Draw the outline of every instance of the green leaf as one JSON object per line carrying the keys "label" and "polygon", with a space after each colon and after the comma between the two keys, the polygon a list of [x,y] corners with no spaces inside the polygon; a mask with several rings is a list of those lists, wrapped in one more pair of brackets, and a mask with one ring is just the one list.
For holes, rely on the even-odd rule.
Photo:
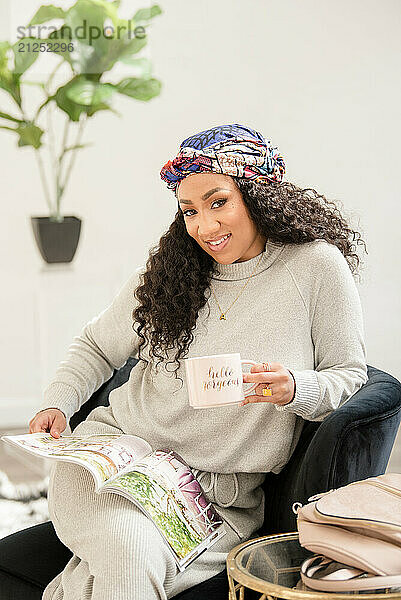
{"label": "green leaf", "polygon": [[66,14],[62,8],[52,5],[42,5],[38,10],[28,25],[37,25],[55,19],[60,18],[64,19]]}
{"label": "green leaf", "polygon": [[31,122],[23,122],[14,130],[18,133],[20,137],[18,142],[18,146],[31,146],[37,149],[41,146],[41,138],[44,133],[44,131]]}
{"label": "green leaf", "polygon": [[120,113],[110,106],[106,104],[100,104],[95,106],[89,107],[87,109],[87,113],[88,117],[94,116],[93,115],[97,112],[103,110],[108,110],[121,117]]}
{"label": "green leaf", "polygon": [[69,87],[66,93],[69,99],[79,104],[86,106],[91,106],[106,103],[115,92],[115,86],[108,83],[97,83],[86,80],[75,81],[75,83]]}
{"label": "green leaf", "polygon": [[19,107],[21,107],[22,102],[21,98],[19,80],[18,76],[11,73],[9,75],[4,73],[0,75],[0,88],[3,89],[10,94]]}
{"label": "green leaf", "polygon": [[124,56],[119,60],[123,63],[133,67],[132,74],[138,78],[142,78],[147,79],[151,77],[152,69],[152,64],[150,60],[146,57],[138,58],[130,55],[128,56]]}
{"label": "green leaf", "polygon": [[42,39],[47,39],[51,41],[58,41],[63,42],[67,44],[71,42],[73,39],[71,28],[63,24],[59,29],[54,29],[49,33],[48,37]]}
{"label": "green leaf", "polygon": [[8,57],[7,53],[10,48],[11,47],[9,43],[5,41],[6,42],[0,42],[0,74],[5,71],[9,71],[8,64]]}
{"label": "green leaf", "polygon": [[91,59],[87,64],[87,73],[109,71],[114,65],[117,62],[127,55],[131,56],[141,50],[147,43],[147,39],[133,38],[123,38],[119,39],[112,39],[106,40],[107,43],[104,50],[100,51],[96,46],[95,53]]}
{"label": "green leaf", "polygon": [[0,88],[3,89],[10,94],[19,107],[21,107],[21,100],[19,80],[19,76],[12,72],[9,67],[9,59],[8,54],[11,47],[8,42],[0,42]]}
{"label": "green leaf", "polygon": [[15,59],[14,74],[22,75],[36,60],[38,58],[39,52],[33,52],[32,50],[34,41],[36,43],[42,41],[35,38],[28,37],[18,40],[12,47]]}
{"label": "green leaf", "polygon": [[147,43],[147,37],[142,38],[138,38],[134,37],[135,38],[123,40],[123,42],[120,46],[118,60],[121,60],[126,57],[130,57],[138,52],[145,47]]}
{"label": "green leaf", "polygon": [[18,76],[11,74],[11,80],[9,80],[0,76],[0,87],[9,93],[12,97],[19,107],[21,107],[22,103],[21,95],[20,90],[19,80]]}
{"label": "green leaf", "polygon": [[[139,52],[147,43],[147,37],[133,37],[135,25],[132,21],[120,19],[117,12],[119,3],[106,0],[79,0],[67,11],[64,24],[61,28],[50,33],[48,40],[57,40],[65,43],[72,42],[74,46],[74,52],[63,52],[62,57],[69,62],[75,72],[86,75],[105,72],[113,68],[115,63],[128,57],[132,60],[133,55]],[[150,18],[159,12],[158,7],[151,9],[147,9],[143,14]],[[111,33],[104,34],[105,24],[112,22]],[[142,75],[138,72],[138,76],[148,76],[145,73]]]}
{"label": "green leaf", "polygon": [[[99,102],[98,104],[90,105],[86,105],[78,103],[69,97],[69,91],[79,83],[81,84],[86,83],[97,86],[97,83],[89,81],[82,76],[77,76],[64,86],[58,89],[53,99],[55,100],[59,108],[65,112],[66,112],[72,121],[78,121],[83,113],[87,113],[88,117],[92,116],[97,112],[101,110],[112,110],[109,105],[103,102]],[[84,89],[82,85],[81,91]],[[78,91],[81,88],[77,87]]]}
{"label": "green leaf", "polygon": [[65,25],[71,28],[73,40],[78,40],[80,44],[92,45],[103,37],[103,40],[106,41],[102,34],[105,20],[109,16],[104,2],[97,2],[93,0],[77,0],[76,4],[71,7],[66,16]]}
{"label": "green leaf", "polygon": [[[71,63],[75,71],[82,74],[103,73],[111,69],[117,61],[126,56],[131,56],[141,50],[147,43],[147,38],[133,37],[134,28],[132,22],[118,18],[116,5],[105,0],[78,0],[68,13],[65,22],[74,35],[74,52]],[[113,24],[113,33],[104,36],[104,27],[110,19]]]}
{"label": "green leaf", "polygon": [[125,78],[116,86],[118,92],[136,99],[144,101],[147,101],[154,97],[159,95],[161,90],[161,82],[154,78],[147,79],[133,78]]}
{"label": "green leaf", "polygon": [[76,103],[68,97],[67,93],[70,87],[76,83],[77,79],[76,77],[69,82],[65,85],[59,88],[58,89],[54,97],[54,99],[58,107],[66,113],[72,121],[76,122],[79,121],[81,114],[85,112],[85,107]]}
{"label": "green leaf", "polygon": [[153,5],[153,6],[149,8],[139,9],[135,14],[132,20],[136,23],[142,21],[146,21],[158,15],[162,14],[162,11],[159,5]]}
{"label": "green leaf", "polygon": [[114,2],[109,2],[109,0],[91,0],[92,3],[102,7],[105,12],[105,13],[113,22],[113,24],[117,24],[119,20],[118,15],[119,2],[118,4]]}
{"label": "green leaf", "polygon": [[105,70],[103,67],[105,63],[104,58],[107,53],[107,45],[108,40],[103,36],[104,23],[108,16],[106,8],[102,3],[97,3],[90,0],[79,0],[71,8],[66,17],[65,24],[72,32],[74,48],[74,52],[71,58],[71,63],[74,70],[79,73],[84,74],[99,72],[101,73]]}
{"label": "green leaf", "polygon": [[[77,47],[77,42],[73,39],[71,28],[63,24],[59,29],[52,31],[49,35],[47,39],[52,42],[57,41],[61,42],[60,43],[58,50],[54,50],[54,54],[56,54],[61,57],[71,65],[73,69],[75,69],[74,65],[73,54],[75,55],[75,51]],[[69,48],[69,44],[73,44],[74,49],[72,52]]]}

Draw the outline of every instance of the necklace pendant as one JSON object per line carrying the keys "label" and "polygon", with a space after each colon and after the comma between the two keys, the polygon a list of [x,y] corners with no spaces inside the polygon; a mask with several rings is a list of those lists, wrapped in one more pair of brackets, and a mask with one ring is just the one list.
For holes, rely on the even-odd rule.
{"label": "necklace pendant", "polygon": [[226,317],[224,313],[221,313],[220,318],[220,320],[226,320]]}

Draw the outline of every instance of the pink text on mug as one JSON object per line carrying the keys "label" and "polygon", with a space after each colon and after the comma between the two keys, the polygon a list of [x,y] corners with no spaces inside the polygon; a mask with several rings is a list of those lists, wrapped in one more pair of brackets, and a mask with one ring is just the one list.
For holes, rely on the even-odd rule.
{"label": "pink text on mug", "polygon": [[256,361],[241,359],[240,353],[233,353],[189,358],[185,360],[186,375],[190,406],[197,409],[238,404],[248,395],[254,391],[258,384],[252,384],[244,390],[244,385],[242,376],[242,366],[246,364],[255,365]]}

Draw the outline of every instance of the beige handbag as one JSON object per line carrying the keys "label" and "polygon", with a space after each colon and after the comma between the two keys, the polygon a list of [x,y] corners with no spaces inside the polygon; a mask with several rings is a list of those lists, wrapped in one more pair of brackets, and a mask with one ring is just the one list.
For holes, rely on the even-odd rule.
{"label": "beige handbag", "polygon": [[401,474],[388,473],[362,480],[309,498],[309,503],[303,506],[298,503],[293,504],[293,509],[296,513],[300,544],[316,554],[302,563],[301,570],[301,578],[305,585],[316,590],[331,592],[341,592],[401,587]]}

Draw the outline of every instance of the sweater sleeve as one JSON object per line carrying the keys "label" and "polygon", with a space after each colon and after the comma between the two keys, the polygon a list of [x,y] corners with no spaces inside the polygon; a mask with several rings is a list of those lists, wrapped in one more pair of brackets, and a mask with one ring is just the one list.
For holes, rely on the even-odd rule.
{"label": "sweater sleeve", "polygon": [[138,350],[139,342],[139,337],[132,328],[132,313],[137,303],[134,297],[134,291],[138,285],[142,268],[140,268],[126,281],[108,307],[86,324],[79,335],[75,336],[70,346],[65,360],[61,361],[56,371],[54,379],[49,383],[44,392],[43,400],[37,411],[52,407],[60,409],[65,415],[68,421],[104,382],[111,377],[115,369],[121,368],[130,356],[135,356]]}
{"label": "sweater sleeve", "polygon": [[283,406],[274,405],[278,411],[292,412],[307,420],[320,421],[356,393],[368,379],[367,371],[362,309],[360,299],[356,285],[346,259],[336,246],[326,244],[327,252],[324,263],[320,265],[317,292],[311,303],[311,335],[314,347],[314,370],[291,370],[296,386],[296,391],[293,401]]}

